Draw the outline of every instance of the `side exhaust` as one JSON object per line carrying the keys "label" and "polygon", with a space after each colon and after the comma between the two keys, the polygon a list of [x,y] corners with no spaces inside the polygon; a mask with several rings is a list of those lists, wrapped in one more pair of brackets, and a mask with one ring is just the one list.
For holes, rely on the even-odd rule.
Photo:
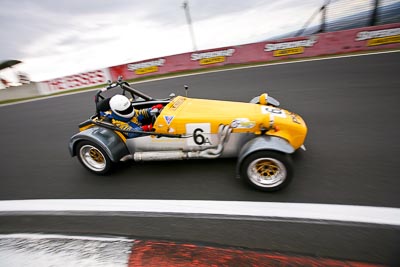
{"label": "side exhaust", "polygon": [[173,151],[158,151],[140,152],[136,152],[132,155],[128,155],[122,158],[121,161],[124,161],[132,159],[135,161],[148,161],[181,160],[188,159],[211,158],[216,158],[220,157],[224,149],[224,145],[228,140],[232,130],[229,125],[220,125],[218,133],[218,144],[214,146],[203,148],[199,150],[195,151],[179,151],[181,150]]}

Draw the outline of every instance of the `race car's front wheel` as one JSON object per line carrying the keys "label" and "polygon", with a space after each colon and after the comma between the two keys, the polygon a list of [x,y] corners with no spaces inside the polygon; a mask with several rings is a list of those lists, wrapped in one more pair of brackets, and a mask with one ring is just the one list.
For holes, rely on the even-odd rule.
{"label": "race car's front wheel", "polygon": [[253,187],[259,190],[266,191],[277,191],[288,185],[292,178],[292,162],[288,155],[274,151],[259,151],[251,154],[244,159],[240,167],[240,174],[242,178]]}
{"label": "race car's front wheel", "polygon": [[99,174],[105,174],[109,172],[113,166],[113,162],[111,160],[108,156],[100,146],[92,142],[88,141],[81,141],[77,146],[77,155],[79,160],[85,168],[86,167],[89,171]]}

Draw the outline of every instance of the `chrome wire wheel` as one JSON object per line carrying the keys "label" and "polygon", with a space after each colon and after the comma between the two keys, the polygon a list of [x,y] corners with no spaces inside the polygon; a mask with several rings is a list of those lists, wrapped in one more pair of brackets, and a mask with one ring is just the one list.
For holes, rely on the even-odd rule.
{"label": "chrome wire wheel", "polygon": [[87,144],[82,146],[79,151],[79,155],[82,162],[87,167],[92,170],[96,172],[100,172],[104,171],[107,165],[107,163],[104,154],[96,147],[92,145]]}
{"label": "chrome wire wheel", "polygon": [[259,158],[252,161],[249,165],[247,169],[247,173],[249,178],[255,185],[266,188],[278,186],[284,182],[287,176],[287,172],[284,164],[280,161],[274,158]]}
{"label": "chrome wire wheel", "polygon": [[291,182],[293,175],[293,165],[292,160],[289,155],[278,151],[262,150],[251,153],[240,162],[240,175],[246,183],[259,190],[268,192],[277,191],[287,186]]}

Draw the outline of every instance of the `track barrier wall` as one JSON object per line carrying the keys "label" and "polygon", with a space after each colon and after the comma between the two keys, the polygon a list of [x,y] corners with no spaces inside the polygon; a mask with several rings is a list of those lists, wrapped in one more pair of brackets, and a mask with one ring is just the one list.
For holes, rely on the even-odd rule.
{"label": "track barrier wall", "polygon": [[8,234],[0,236],[0,262],[2,266],[97,266],[134,267],[164,266],[175,267],[182,267],[191,266],[195,267],[226,266],[318,266],[335,267],[339,266],[358,267],[382,267],[385,265],[349,260],[332,259],[326,257],[280,253],[269,251],[227,247],[220,247],[209,245],[190,243],[185,243],[157,240],[150,240],[132,239],[117,237],[74,236],[62,235],[27,234]]}
{"label": "track barrier wall", "polygon": [[211,50],[199,51],[127,64],[116,66],[109,68],[112,79],[116,79],[120,75],[127,79],[133,79],[145,76],[157,74],[161,74],[223,66],[227,65],[266,62],[296,58],[303,58],[362,51],[381,49],[399,48],[400,44],[400,24],[391,24],[382,26],[354,29],[345,31],[326,33],[310,36],[291,38],[274,41],[269,41],[237,46],[226,47]]}
{"label": "track barrier wall", "polygon": [[109,69],[112,79],[115,79],[121,75],[126,79],[133,79],[149,75],[170,73],[182,71],[202,69],[227,65],[266,62],[296,58],[303,58],[372,50],[398,48],[400,45],[400,23],[394,24],[335,32],[326,33],[309,36],[291,38],[274,41],[269,41],[237,46],[226,47],[211,50],[199,51],[154,59],[111,67]]}
{"label": "track barrier wall", "polygon": [[[157,58],[130,63],[59,78],[38,83],[38,94],[45,95],[68,90],[91,87],[104,84],[109,80],[115,80],[121,75],[126,81],[142,77],[194,70],[205,69],[229,65],[253,63],[265,63],[284,60],[343,54],[375,50],[398,49],[400,45],[400,23],[383,25],[333,32],[323,33],[307,36],[260,42],[256,43],[205,50]],[[2,95],[0,91],[0,100],[2,100]]]}

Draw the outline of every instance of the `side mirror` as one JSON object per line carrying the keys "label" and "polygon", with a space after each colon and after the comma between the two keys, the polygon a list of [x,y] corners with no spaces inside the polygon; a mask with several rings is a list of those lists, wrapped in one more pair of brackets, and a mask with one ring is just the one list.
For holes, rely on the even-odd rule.
{"label": "side mirror", "polygon": [[280,106],[280,105],[279,101],[274,98],[270,96],[266,93],[264,93],[257,97],[255,97],[249,102],[255,104],[267,105],[271,105],[276,107]]}

